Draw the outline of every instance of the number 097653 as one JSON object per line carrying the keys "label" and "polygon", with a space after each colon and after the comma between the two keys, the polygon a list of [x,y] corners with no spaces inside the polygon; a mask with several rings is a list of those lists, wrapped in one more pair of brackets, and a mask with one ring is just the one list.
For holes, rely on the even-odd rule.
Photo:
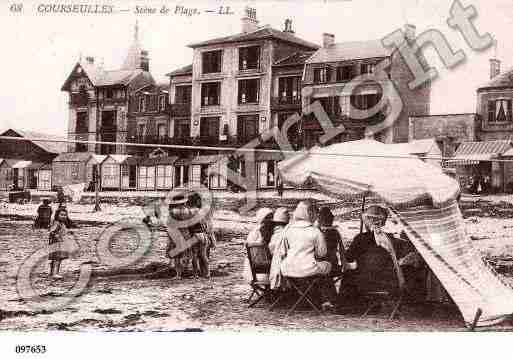
{"label": "number 097653", "polygon": [[44,345],[16,345],[15,349],[15,353],[18,354],[42,354],[46,353],[46,346]]}

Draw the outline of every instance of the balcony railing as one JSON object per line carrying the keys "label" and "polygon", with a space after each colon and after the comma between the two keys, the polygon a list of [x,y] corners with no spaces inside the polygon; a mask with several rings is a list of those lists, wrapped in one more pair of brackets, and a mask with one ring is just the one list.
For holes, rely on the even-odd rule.
{"label": "balcony railing", "polygon": [[191,113],[191,103],[188,103],[184,104],[171,104],[170,107],[170,113],[171,117],[189,117]]}
{"label": "balcony railing", "polygon": [[281,96],[277,97],[272,97],[271,101],[271,105],[273,109],[278,110],[296,110],[301,108],[301,97],[297,96]]}

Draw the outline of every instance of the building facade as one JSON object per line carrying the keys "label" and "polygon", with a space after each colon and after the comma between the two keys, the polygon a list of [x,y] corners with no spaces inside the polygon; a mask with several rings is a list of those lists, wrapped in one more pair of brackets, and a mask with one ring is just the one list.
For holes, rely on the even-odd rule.
{"label": "building facade", "polygon": [[94,57],[86,57],[84,61],[80,60],[74,67],[61,89],[69,94],[68,139],[80,141],[99,141],[110,142],[114,144],[71,143],[68,148],[68,152],[93,152],[103,154],[116,154],[126,153],[126,146],[114,143],[127,143],[129,102],[132,92],[155,83],[149,71],[149,62],[148,53],[141,48],[138,37],[138,27],[136,23],[133,43],[121,68],[117,70],[104,70],[102,64],[95,63]]}
{"label": "building facade", "polygon": [[[386,82],[391,81],[400,95],[403,105],[402,110],[392,127],[382,131],[375,136],[376,140],[387,143],[408,142],[408,117],[429,115],[431,83],[427,82],[416,89],[410,89],[408,84],[415,78],[398,50],[385,48],[379,40],[335,43],[335,35],[324,33],[322,47],[309,58],[306,62],[303,84],[305,95],[302,100],[303,113],[307,114],[312,103],[319,101],[334,126],[344,125],[345,131],[332,140],[336,142],[361,139],[367,126],[374,125],[385,119],[387,108],[367,118],[355,119],[352,113],[353,109],[368,110],[375,106],[382,98]],[[325,132],[316,118],[310,115],[302,125],[304,142],[307,147],[317,144],[319,138]],[[374,80],[364,82],[349,92],[343,88],[358,76],[374,73]],[[405,25],[405,41],[413,42],[415,38],[415,26]],[[417,55],[420,63],[427,64],[420,51]],[[384,70],[378,73],[376,71],[378,64],[385,65]]]}

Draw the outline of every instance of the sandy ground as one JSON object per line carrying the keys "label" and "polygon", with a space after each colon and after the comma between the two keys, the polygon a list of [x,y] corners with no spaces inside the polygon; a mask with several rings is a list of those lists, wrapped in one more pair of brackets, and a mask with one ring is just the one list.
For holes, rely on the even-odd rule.
{"label": "sandy ground", "polygon": [[[386,310],[362,319],[357,315],[327,315],[319,316],[312,312],[301,312],[286,318],[283,307],[271,312],[264,308],[248,309],[245,300],[249,295],[249,289],[240,276],[244,256],[243,241],[252,224],[252,218],[225,211],[215,212],[215,225],[222,236],[212,260],[213,276],[211,280],[186,278],[181,281],[172,278],[164,252],[167,238],[157,237],[148,254],[139,262],[124,268],[110,267],[100,263],[95,253],[96,238],[108,224],[81,225],[75,232],[80,248],[79,254],[63,264],[64,279],[57,281],[47,278],[47,263],[43,262],[35,271],[34,285],[44,297],[63,297],[75,281],[81,264],[93,264],[94,276],[86,292],[58,311],[50,312],[32,308],[21,300],[16,289],[16,277],[20,264],[33,253],[47,244],[47,231],[32,229],[30,220],[16,220],[4,216],[34,214],[36,205],[4,205],[0,213],[0,249],[0,313],[0,330],[65,330],[140,331],[144,330],[161,331],[196,329],[211,330],[362,330],[439,331],[466,330],[457,311],[446,307],[405,307],[398,319],[388,321]],[[486,256],[513,255],[513,219],[482,218],[466,218],[467,231],[475,238],[474,242]],[[141,217],[140,208],[104,206],[102,213],[97,215],[102,222],[114,221],[119,217]],[[137,245],[135,236],[128,230],[115,237],[111,244],[112,252],[119,256],[128,255]],[[340,223],[349,239],[358,231],[359,223],[354,220]],[[70,206],[73,219],[87,218],[91,207]]]}

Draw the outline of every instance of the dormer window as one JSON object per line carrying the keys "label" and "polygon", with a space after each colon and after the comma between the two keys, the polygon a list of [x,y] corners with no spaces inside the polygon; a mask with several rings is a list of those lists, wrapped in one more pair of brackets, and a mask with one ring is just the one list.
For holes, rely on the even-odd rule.
{"label": "dormer window", "polygon": [[239,70],[242,71],[250,70],[259,68],[260,56],[260,46],[251,46],[249,47],[245,47],[239,48]]}
{"label": "dormer window", "polygon": [[350,81],[354,77],[353,66],[349,65],[344,65],[346,66],[341,66],[337,68],[337,73],[336,78],[337,76],[337,81]]}
{"label": "dormer window", "polygon": [[374,73],[375,67],[375,66],[376,65],[368,63],[370,64],[361,64],[360,69],[361,67],[361,74],[370,74]]}
{"label": "dormer window", "polygon": [[501,122],[512,121],[512,99],[498,99],[496,100],[492,100],[488,101],[488,122]]}
{"label": "dormer window", "polygon": [[314,71],[314,83],[324,83],[329,82],[331,72],[329,67],[323,67],[321,68],[315,68]]}

